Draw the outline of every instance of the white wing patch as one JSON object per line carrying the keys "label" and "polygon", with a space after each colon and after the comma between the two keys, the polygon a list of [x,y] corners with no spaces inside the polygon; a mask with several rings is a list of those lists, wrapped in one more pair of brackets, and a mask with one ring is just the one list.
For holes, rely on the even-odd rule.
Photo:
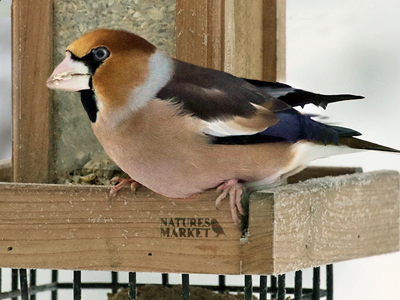
{"label": "white wing patch", "polygon": [[258,130],[250,130],[249,128],[243,127],[236,123],[235,120],[230,120],[226,121],[220,120],[214,120],[209,122],[207,121],[202,121],[204,128],[203,126],[203,131],[204,133],[218,137],[234,136],[243,135],[248,135],[255,134],[259,132]]}
{"label": "white wing patch", "polygon": [[252,135],[261,132],[265,130],[270,126],[275,125],[279,120],[276,115],[267,109],[261,106],[251,103],[257,110],[256,114],[252,117],[248,118],[234,116],[231,118],[223,120],[224,119],[216,119],[209,121],[202,121],[204,133],[218,137],[234,136],[243,135]]}
{"label": "white wing patch", "polygon": [[215,96],[215,97],[219,95],[223,95],[227,94],[225,92],[220,90],[221,89],[213,88],[203,88],[202,86],[201,90],[202,90],[208,94]]}

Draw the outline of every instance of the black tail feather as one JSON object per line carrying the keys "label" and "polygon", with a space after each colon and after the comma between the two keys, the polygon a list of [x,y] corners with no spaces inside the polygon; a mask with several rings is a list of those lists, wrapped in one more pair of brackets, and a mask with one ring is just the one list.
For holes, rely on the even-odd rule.
{"label": "black tail feather", "polygon": [[331,103],[348,100],[354,100],[363,99],[364,97],[362,96],[349,94],[329,95],[315,94],[310,92],[302,91],[302,92],[310,98],[309,103],[312,103],[325,109],[329,103]]}
{"label": "black tail feather", "polygon": [[340,140],[339,145],[343,145],[347,146],[351,148],[357,149],[372,150],[388,152],[396,153],[400,153],[400,150],[399,150],[381,145],[356,138],[352,137],[342,137],[344,138],[340,138]]}
{"label": "black tail feather", "polygon": [[267,93],[271,96],[276,98],[280,100],[293,107],[295,106],[299,106],[303,107],[307,104],[313,104],[321,107],[325,109],[328,104],[331,103],[347,100],[363,99],[363,96],[347,94],[331,95],[326,95],[314,93],[299,89],[295,89],[289,85],[277,82],[267,82],[255,80],[245,79],[248,82],[256,86]]}
{"label": "black tail feather", "polygon": [[365,97],[361,96],[348,94],[328,95],[318,94],[298,89],[294,89],[293,91],[288,93],[285,95],[279,97],[278,99],[284,102],[293,107],[298,106],[304,107],[304,105],[309,104],[313,104],[320,107],[324,109],[326,108],[328,104],[341,101],[362,99]]}

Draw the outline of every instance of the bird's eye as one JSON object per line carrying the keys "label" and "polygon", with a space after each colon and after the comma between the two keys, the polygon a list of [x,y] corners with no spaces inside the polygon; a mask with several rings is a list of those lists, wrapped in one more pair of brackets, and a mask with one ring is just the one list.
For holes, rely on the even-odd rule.
{"label": "bird's eye", "polygon": [[97,48],[92,50],[94,57],[97,61],[103,61],[107,58],[108,58],[110,54],[108,50],[104,47],[99,47]]}

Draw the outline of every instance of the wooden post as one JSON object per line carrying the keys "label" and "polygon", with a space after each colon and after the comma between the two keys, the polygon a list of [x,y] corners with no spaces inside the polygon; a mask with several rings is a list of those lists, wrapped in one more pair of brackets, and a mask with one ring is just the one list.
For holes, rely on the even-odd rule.
{"label": "wooden post", "polygon": [[176,9],[176,57],[181,60],[205,67],[221,70],[223,70],[224,46],[224,22],[225,0],[204,0],[200,1],[186,0],[177,0]]}
{"label": "wooden post", "polygon": [[13,106],[12,110],[13,118],[13,151],[12,155],[13,181],[18,182],[30,182],[45,183],[50,181],[51,152],[50,141],[50,111],[51,107],[50,92],[46,85],[46,81],[52,69],[52,4],[53,0],[14,0],[12,4],[12,78],[13,82],[12,89]]}
{"label": "wooden post", "polygon": [[273,81],[285,79],[285,67],[286,61],[285,46],[286,42],[285,29],[286,13],[286,0],[251,0],[247,1],[237,0],[207,0],[201,1],[177,0],[176,31],[176,41],[177,45],[176,54],[177,58],[188,62],[206,67],[222,70],[243,77]]}
{"label": "wooden post", "polygon": [[284,82],[286,78],[286,0],[264,0],[263,3],[263,74],[263,80],[270,81],[280,81]]}

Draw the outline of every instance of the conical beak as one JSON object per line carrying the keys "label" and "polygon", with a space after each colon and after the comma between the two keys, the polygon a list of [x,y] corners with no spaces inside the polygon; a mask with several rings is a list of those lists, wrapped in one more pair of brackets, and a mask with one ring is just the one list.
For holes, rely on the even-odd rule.
{"label": "conical beak", "polygon": [[67,51],[65,59],[58,65],[49,78],[46,83],[47,87],[51,89],[73,91],[77,91],[90,89],[89,85],[90,75],[88,67],[83,64],[82,62],[76,61],[71,58],[71,53]]}

